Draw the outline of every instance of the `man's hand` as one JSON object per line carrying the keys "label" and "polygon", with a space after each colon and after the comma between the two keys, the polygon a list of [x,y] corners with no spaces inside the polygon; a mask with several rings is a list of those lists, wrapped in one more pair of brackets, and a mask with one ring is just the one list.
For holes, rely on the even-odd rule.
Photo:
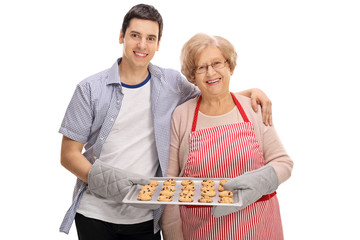
{"label": "man's hand", "polygon": [[252,108],[253,108],[256,113],[258,110],[258,105],[259,103],[262,107],[262,114],[263,122],[266,126],[270,125],[271,127],[272,123],[272,104],[271,100],[267,97],[265,93],[259,89],[256,89],[256,88],[252,90],[251,95]]}
{"label": "man's hand", "polygon": [[263,122],[266,126],[270,125],[271,127],[272,123],[272,104],[271,100],[267,97],[265,93],[259,89],[255,88],[251,89],[249,89],[241,92],[239,93],[243,95],[251,98],[251,102],[253,110],[256,112],[258,111],[258,104],[260,104],[262,108],[262,116]]}
{"label": "man's hand", "polygon": [[149,179],[140,175],[122,170],[122,169],[115,168],[104,163],[100,160],[96,160],[89,172],[88,179],[88,188],[91,192],[96,194],[104,198],[116,200],[114,201],[121,203],[126,194],[129,192],[131,186],[135,184],[140,184],[142,185],[151,183]]}

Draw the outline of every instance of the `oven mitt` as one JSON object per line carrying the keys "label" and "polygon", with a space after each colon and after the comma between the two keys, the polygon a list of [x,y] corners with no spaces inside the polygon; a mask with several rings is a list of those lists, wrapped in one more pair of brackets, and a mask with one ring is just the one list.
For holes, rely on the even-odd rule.
{"label": "oven mitt", "polygon": [[106,164],[99,160],[96,160],[89,172],[88,177],[88,187],[89,191],[101,197],[114,200],[119,203],[121,203],[123,199],[129,191],[132,185],[136,184],[140,184],[144,185],[146,184],[150,184],[150,179],[143,176],[116,168]]}
{"label": "oven mitt", "polygon": [[239,197],[241,197],[243,205],[238,207],[222,206],[214,206],[212,209],[212,213],[214,217],[218,217],[230,214],[243,209],[255,202],[259,199],[264,195],[271,194],[277,189],[279,184],[277,175],[274,168],[268,164],[258,169],[251,171],[247,172],[240,176],[232,179],[228,181],[224,184],[224,189],[231,190],[239,190]]}

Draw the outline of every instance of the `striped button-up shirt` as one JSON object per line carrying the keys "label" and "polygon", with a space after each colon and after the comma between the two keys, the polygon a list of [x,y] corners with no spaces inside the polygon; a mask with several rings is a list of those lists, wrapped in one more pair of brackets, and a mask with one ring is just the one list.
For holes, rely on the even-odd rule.
{"label": "striped button-up shirt", "polygon": [[[120,110],[123,96],[118,69],[118,65],[122,59],[118,59],[111,68],[91,76],[80,82],[77,86],[66,112],[59,132],[65,136],[79,142],[84,143],[85,152],[82,154],[92,163],[99,158],[102,147],[111,130]],[[148,68],[151,75],[150,83],[151,89],[151,105],[153,116],[156,146],[159,159],[160,167],[157,172],[157,176],[166,176],[169,153],[170,131],[170,121],[171,115],[176,106],[199,94],[198,90],[194,85],[189,83],[179,72],[174,70],[161,68],[150,63]],[[66,214],[60,227],[60,231],[68,233],[71,227],[82,195],[86,187],[85,183],[77,178],[73,196],[73,202]],[[156,232],[160,229],[158,221],[162,212],[162,208],[154,211],[154,231]]]}

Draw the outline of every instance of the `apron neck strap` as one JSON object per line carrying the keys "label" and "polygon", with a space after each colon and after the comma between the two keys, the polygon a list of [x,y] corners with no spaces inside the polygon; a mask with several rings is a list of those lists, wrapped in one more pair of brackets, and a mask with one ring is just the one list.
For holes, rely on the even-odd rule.
{"label": "apron neck strap", "polygon": [[200,95],[198,100],[197,103],[195,111],[194,116],[192,127],[192,132],[194,132],[196,128],[197,121],[199,109],[201,99],[201,95]]}
{"label": "apron neck strap", "polygon": [[238,108],[238,110],[239,110],[242,117],[244,121],[245,122],[249,122],[249,121],[246,114],[245,113],[245,112],[241,105],[237,99],[232,92],[231,94],[235,103]]}
{"label": "apron neck strap", "polygon": [[[234,94],[230,92],[231,96],[232,96],[233,100],[237,107],[240,112],[241,115],[244,121],[245,122],[249,122],[249,121],[245,112],[241,105],[234,95]],[[194,116],[192,127],[192,132],[194,132],[196,128],[197,123],[198,115],[201,99],[201,94],[198,99],[195,111]]]}

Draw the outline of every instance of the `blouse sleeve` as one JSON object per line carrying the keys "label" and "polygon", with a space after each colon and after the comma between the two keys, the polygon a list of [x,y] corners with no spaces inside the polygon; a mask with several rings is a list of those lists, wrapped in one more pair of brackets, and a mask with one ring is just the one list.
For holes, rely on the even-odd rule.
{"label": "blouse sleeve", "polygon": [[287,153],[274,127],[265,126],[263,136],[263,153],[266,164],[271,164],[274,168],[278,176],[279,180],[279,184],[280,184],[287,180],[291,175],[292,170],[293,166],[293,162]]}
{"label": "blouse sleeve", "polygon": [[[183,240],[182,225],[179,207],[178,205],[166,205],[160,222],[164,239],[167,240]],[[170,150],[168,168],[168,177],[178,177],[180,172],[179,155],[180,138],[179,137],[179,124],[177,124],[176,114],[176,110],[175,110],[171,120],[171,127],[170,146]]]}

